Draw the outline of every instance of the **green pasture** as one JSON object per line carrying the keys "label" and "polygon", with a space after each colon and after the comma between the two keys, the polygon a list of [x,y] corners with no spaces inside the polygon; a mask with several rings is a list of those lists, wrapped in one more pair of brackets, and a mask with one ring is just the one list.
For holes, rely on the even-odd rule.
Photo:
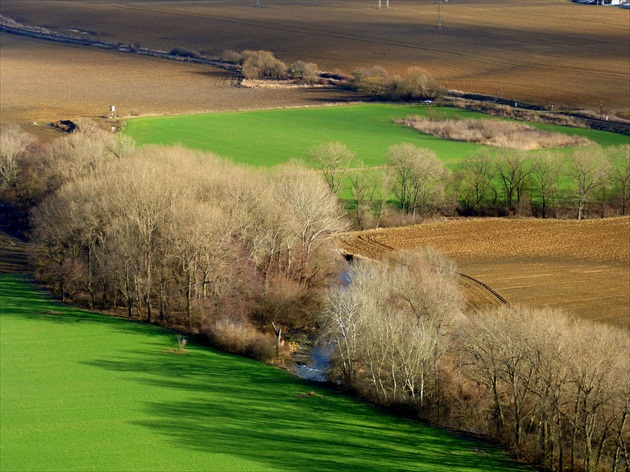
{"label": "green pasture", "polygon": [[[190,343],[186,355],[167,352],[177,346],[175,333],[153,326],[78,310],[53,301],[28,280],[18,276],[0,275],[1,407],[0,468],[3,472],[48,470],[177,471],[350,470],[503,471],[520,469],[497,449],[406,419],[387,415],[367,405],[325,389],[318,388],[267,365]],[[315,390],[319,395],[301,396]]]}
{"label": "green pasture", "polygon": [[[480,118],[490,118],[486,115],[459,109],[419,105],[362,104],[356,105],[218,113],[208,114],[135,118],[128,120],[127,132],[139,145],[152,144],[172,145],[180,144],[186,147],[208,151],[241,163],[270,166],[286,162],[293,158],[302,159],[307,156],[309,149],[326,142],[339,141],[348,146],[367,167],[384,165],[388,147],[396,144],[409,143],[434,150],[440,159],[453,164],[479,149],[481,145],[452,141],[423,134],[393,123],[395,118],[403,118],[410,114],[424,115],[428,113],[437,114],[443,117]],[[535,125],[553,131],[586,136],[603,146],[618,145],[629,142],[627,136],[586,129],[571,128],[549,125]]]}

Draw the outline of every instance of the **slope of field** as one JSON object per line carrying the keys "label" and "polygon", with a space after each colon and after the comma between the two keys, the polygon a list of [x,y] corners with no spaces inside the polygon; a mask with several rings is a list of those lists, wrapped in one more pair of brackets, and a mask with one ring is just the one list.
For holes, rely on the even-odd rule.
{"label": "slope of field", "polygon": [[[394,144],[407,143],[434,150],[442,161],[453,163],[478,150],[482,145],[464,142],[457,142],[424,134],[392,122],[397,118],[403,118],[410,114],[425,115],[428,111],[452,118],[479,118],[488,116],[463,110],[422,106],[379,104],[363,104],[342,106],[237,112],[179,116],[134,118],[128,121],[127,133],[139,144],[181,144],[187,147],[208,151],[244,163],[259,165],[273,165],[286,162],[292,158],[305,158],[312,147],[326,142],[339,141],[347,145],[367,167],[385,165],[388,148]],[[544,129],[565,134],[584,136],[604,146],[628,143],[628,137],[623,135],[586,129],[546,125]]]}
{"label": "slope of field", "polygon": [[3,472],[45,470],[187,470],[256,471],[271,470],[372,470],[489,471],[520,470],[498,450],[481,443],[465,441],[452,434],[410,420],[385,415],[368,406],[324,389],[319,389],[276,369],[247,359],[220,353],[191,343],[185,355],[167,352],[177,346],[174,334],[156,327],[80,311],[51,301],[30,282],[16,276],[0,275],[1,304],[0,321],[1,372],[0,467]]}
{"label": "slope of field", "polygon": [[357,0],[312,2],[304,0],[261,0],[262,8],[254,8],[255,0],[178,1],[114,0],[2,0],[2,14],[24,23],[77,31],[77,35],[87,35],[109,41],[129,44],[137,41],[147,47],[166,50],[181,46],[218,55],[225,49],[269,49],[288,63],[300,59],[315,62],[327,70],[339,69],[348,72],[357,67],[380,65],[397,71],[412,65],[423,67],[449,88],[500,95],[504,97],[558,106],[587,107],[599,111],[600,105],[612,110],[630,109],[630,94],[628,88],[628,63],[630,15],[622,9],[581,5],[562,0],[463,0],[441,4],[440,13],[437,2],[418,2],[411,0],[392,0],[389,8],[377,9],[377,0]]}
{"label": "slope of field", "polygon": [[244,89],[230,86],[235,77],[233,73],[207,66],[151,58],[42,41],[0,33],[0,122],[52,121],[64,118],[107,116],[111,104],[116,105],[118,113],[123,116],[138,114],[144,115],[188,113],[319,104],[348,99],[342,93],[328,89]]}
{"label": "slope of field", "polygon": [[462,272],[488,285],[511,303],[542,307],[547,306],[563,308],[586,318],[604,321],[630,327],[630,217],[597,220],[577,221],[525,219],[521,220],[501,219],[468,219],[425,224],[407,227],[348,233],[338,238],[340,247],[348,253],[371,258],[377,258],[392,250],[433,247],[446,254],[457,262]]}

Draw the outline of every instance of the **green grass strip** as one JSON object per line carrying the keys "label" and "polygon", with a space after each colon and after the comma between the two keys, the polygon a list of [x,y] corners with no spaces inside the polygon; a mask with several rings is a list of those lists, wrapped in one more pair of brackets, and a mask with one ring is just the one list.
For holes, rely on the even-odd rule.
{"label": "green grass strip", "polygon": [[[274,368],[243,358],[222,353],[191,343],[185,355],[167,352],[177,346],[175,334],[157,327],[75,309],[53,301],[26,278],[0,274],[1,411],[0,468],[3,472],[48,470],[173,471],[211,470],[220,471],[263,471],[268,470],[491,471],[522,470],[491,445],[463,440],[448,432],[426,426],[418,422],[387,415],[371,407],[325,389],[319,389]],[[320,395],[299,396],[314,390]]]}
{"label": "green grass strip", "polygon": [[[496,119],[483,114],[452,108],[442,108],[422,105],[360,104],[357,105],[267,110],[173,116],[133,118],[128,121],[127,133],[140,145],[153,144],[169,145],[180,144],[189,148],[209,151],[237,162],[263,166],[271,166],[284,163],[294,158],[304,159],[311,148],[326,142],[339,141],[348,146],[366,166],[373,167],[385,164],[388,147],[396,144],[409,143],[434,150],[440,159],[452,165],[479,149],[481,145],[448,140],[423,134],[392,122],[411,114],[425,115],[430,112],[445,118]],[[585,136],[604,146],[619,145],[629,142],[627,136],[587,129],[572,128],[550,125],[535,125],[546,130]]]}

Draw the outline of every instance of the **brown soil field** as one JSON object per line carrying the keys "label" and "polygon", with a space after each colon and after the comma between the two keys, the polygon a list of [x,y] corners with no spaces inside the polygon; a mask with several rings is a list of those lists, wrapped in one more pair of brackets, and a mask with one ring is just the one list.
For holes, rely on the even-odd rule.
{"label": "brown soil field", "polygon": [[177,114],[302,105],[303,106],[346,100],[347,96],[332,89],[257,89],[230,87],[234,73],[203,65],[164,60],[36,40],[2,33],[0,37],[0,122],[13,122],[51,121],[62,118],[107,116],[111,104],[116,105],[119,115]]}
{"label": "brown soil field", "polygon": [[[429,223],[407,227],[347,233],[337,238],[342,251],[362,257],[378,258],[393,250],[433,247],[451,257],[458,265],[461,272],[489,286],[513,305],[546,306],[562,308],[583,317],[630,327],[630,217],[595,220],[481,219],[453,220]],[[479,292],[478,286],[472,300],[474,305],[492,304],[493,297]],[[466,294],[471,291],[471,282],[465,282],[463,287]]]}
{"label": "brown soil field", "polygon": [[[323,69],[349,72],[354,68],[381,65],[394,71],[411,66],[422,66],[448,88],[499,95],[506,98],[559,106],[621,111],[630,109],[629,87],[630,13],[619,8],[581,5],[566,0],[463,0],[443,4],[441,11],[442,28],[438,28],[438,2],[419,3],[409,0],[391,0],[391,8],[377,9],[377,0],[326,0],[315,2],[304,0],[261,0],[262,8],[254,8],[255,0],[214,0],[210,1],[148,0],[2,0],[2,15],[26,24],[46,26],[64,31],[77,30],[96,39],[127,44],[138,41],[145,47],[166,50],[179,45],[218,56],[224,49],[269,49],[287,63],[298,59],[315,62]],[[132,96],[133,84],[119,82],[121,92],[130,87],[128,96]],[[155,65],[154,79],[160,81],[161,66]]]}

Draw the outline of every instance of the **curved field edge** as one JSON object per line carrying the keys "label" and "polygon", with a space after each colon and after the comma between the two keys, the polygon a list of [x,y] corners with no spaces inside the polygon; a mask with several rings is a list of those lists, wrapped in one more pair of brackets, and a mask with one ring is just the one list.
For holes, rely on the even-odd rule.
{"label": "curved field edge", "polygon": [[153,326],[78,310],[53,301],[26,278],[14,275],[0,275],[2,300],[1,323],[1,467],[2,471],[29,470],[335,470],[366,470],[497,471],[522,469],[493,447],[406,419],[383,414],[374,408],[325,389],[317,388],[272,367],[189,343],[184,356],[167,351],[177,346],[174,333]]}
{"label": "curved field edge", "polygon": [[[343,252],[357,256],[378,259],[393,250],[433,247],[454,260],[462,272],[489,286],[514,305],[560,308],[584,318],[616,324],[625,327],[630,325],[630,217],[585,220],[563,220],[475,218],[434,222],[400,228],[394,228],[345,233],[336,237],[337,244]],[[463,283],[462,291],[474,307],[497,304],[496,300],[478,287]]]}
{"label": "curved field edge", "polygon": [[[128,120],[126,133],[140,145],[154,144],[167,145],[180,144],[185,147],[206,151],[243,163],[256,165],[271,166],[286,162],[293,158],[304,159],[311,148],[326,142],[339,141],[347,145],[368,168],[385,164],[388,147],[396,144],[407,143],[434,150],[440,159],[450,164],[454,164],[482,147],[482,145],[453,141],[423,134],[417,131],[392,123],[394,119],[403,118],[410,114],[426,115],[436,113],[449,118],[467,118],[471,119],[488,118],[488,115],[454,108],[418,105],[371,104],[330,106],[217,113],[207,114],[133,118]],[[621,145],[628,142],[628,136],[588,129],[544,125],[545,130],[586,137],[603,146]]]}

